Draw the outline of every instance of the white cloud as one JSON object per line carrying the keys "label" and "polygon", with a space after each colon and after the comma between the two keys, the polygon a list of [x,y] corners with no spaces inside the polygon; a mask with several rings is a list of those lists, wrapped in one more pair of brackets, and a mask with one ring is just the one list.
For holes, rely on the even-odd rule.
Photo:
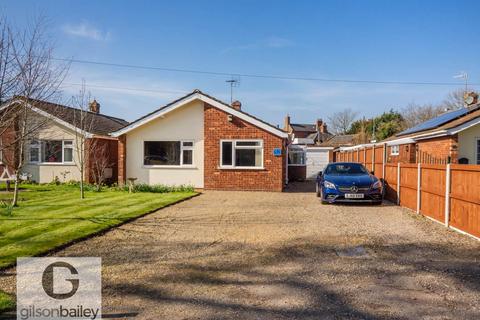
{"label": "white cloud", "polygon": [[84,20],[83,22],[74,25],[70,24],[64,25],[62,29],[65,34],[72,36],[85,38],[98,41],[105,41],[109,40],[111,36],[110,32],[103,32],[97,28],[96,28]]}
{"label": "white cloud", "polygon": [[294,46],[294,42],[286,38],[276,36],[272,36],[255,42],[247,43],[243,44],[226,48],[226,49],[222,50],[222,54],[228,53],[233,51],[244,50],[248,50],[266,48],[277,49]]}
{"label": "white cloud", "polygon": [[264,44],[268,47],[275,48],[280,48],[289,47],[294,45],[293,41],[290,40],[285,38],[273,36],[265,40]]}

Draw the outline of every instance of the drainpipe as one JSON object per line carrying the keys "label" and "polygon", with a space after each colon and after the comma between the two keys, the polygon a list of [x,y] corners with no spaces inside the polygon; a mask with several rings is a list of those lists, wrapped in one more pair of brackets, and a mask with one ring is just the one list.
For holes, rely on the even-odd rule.
{"label": "drainpipe", "polygon": [[285,185],[288,185],[289,182],[288,177],[288,158],[289,154],[288,153],[288,149],[289,145],[287,141],[286,146],[286,150],[285,155],[286,153],[285,162],[286,167],[285,170],[286,175],[285,178]]}

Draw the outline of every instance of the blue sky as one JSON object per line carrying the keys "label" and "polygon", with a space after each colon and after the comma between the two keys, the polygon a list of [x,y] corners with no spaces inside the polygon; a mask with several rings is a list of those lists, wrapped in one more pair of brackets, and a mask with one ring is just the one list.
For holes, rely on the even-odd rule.
{"label": "blue sky", "polygon": [[[461,71],[468,71],[471,83],[480,83],[480,25],[479,21],[480,1],[190,1],[7,1],[0,2],[0,10],[20,27],[39,11],[50,20],[50,32],[56,44],[56,56],[115,63],[248,74],[267,74],[303,77],[362,80],[461,82],[452,78]],[[317,117],[326,119],[335,111],[350,108],[368,117],[392,108],[400,108],[409,103],[437,103],[458,86],[387,85],[268,79],[241,77],[239,87],[234,89],[234,98],[241,101],[245,110],[274,124],[283,123],[284,116],[289,112],[294,122],[313,122]],[[70,84],[85,80],[87,85],[153,90],[158,92],[131,91],[93,87],[88,88],[101,104],[103,112],[132,120],[196,88],[226,101],[230,100],[229,89],[225,81],[230,77],[175,72],[128,69],[73,63],[64,89],[65,97],[74,94],[79,88]]]}

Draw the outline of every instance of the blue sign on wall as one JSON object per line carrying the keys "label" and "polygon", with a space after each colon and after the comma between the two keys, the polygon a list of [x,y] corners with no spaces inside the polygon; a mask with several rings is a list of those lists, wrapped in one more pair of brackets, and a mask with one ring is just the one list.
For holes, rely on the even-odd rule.
{"label": "blue sign on wall", "polygon": [[282,155],[282,151],[281,148],[274,148],[273,152],[274,156],[280,156]]}

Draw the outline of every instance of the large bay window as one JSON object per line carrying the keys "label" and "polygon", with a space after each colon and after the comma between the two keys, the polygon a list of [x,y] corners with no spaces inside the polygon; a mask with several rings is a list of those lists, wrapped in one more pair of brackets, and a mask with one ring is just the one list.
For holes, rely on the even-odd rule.
{"label": "large bay window", "polygon": [[194,145],[193,141],[189,140],[187,141],[144,141],[144,165],[151,166],[193,166],[194,149]]}
{"label": "large bay window", "polygon": [[263,140],[221,140],[220,145],[221,152],[220,159],[221,168],[263,168]]}
{"label": "large bay window", "polygon": [[52,163],[52,164],[59,163],[73,163],[73,140],[32,140],[29,147],[29,152],[28,154],[30,163],[43,163],[47,164]]}

